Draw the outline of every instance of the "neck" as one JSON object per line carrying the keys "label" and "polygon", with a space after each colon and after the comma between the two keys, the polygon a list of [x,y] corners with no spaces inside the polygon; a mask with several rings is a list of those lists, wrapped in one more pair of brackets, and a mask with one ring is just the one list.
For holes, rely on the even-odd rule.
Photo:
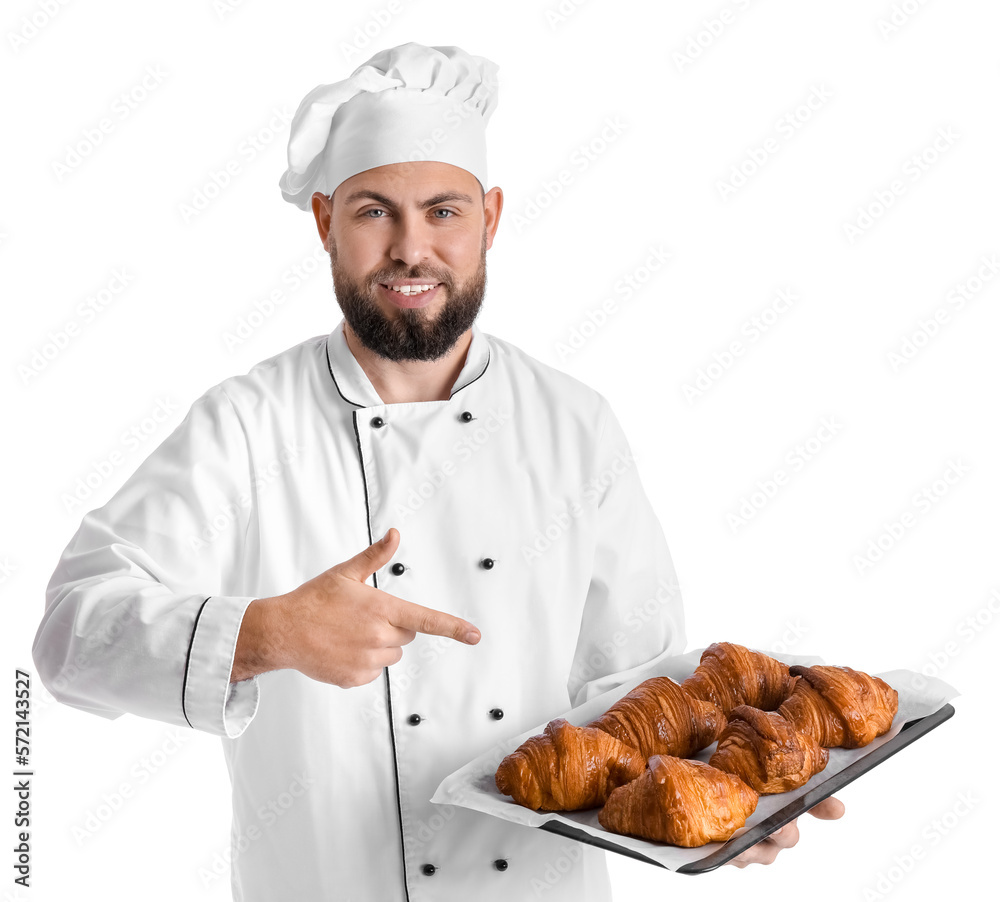
{"label": "neck", "polygon": [[465,363],[472,338],[471,328],[461,335],[452,348],[442,357],[432,361],[422,360],[395,361],[380,357],[363,345],[345,321],[344,330],[348,346],[384,404],[445,400],[450,398],[452,389]]}

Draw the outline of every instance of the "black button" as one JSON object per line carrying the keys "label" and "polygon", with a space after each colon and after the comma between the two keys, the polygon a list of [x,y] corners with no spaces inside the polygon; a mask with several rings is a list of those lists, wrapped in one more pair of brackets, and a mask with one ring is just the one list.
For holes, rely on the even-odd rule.
{"label": "black button", "polygon": [[483,559],[480,563],[483,568],[488,570],[493,568],[495,564],[495,560],[488,557]]}
{"label": "black button", "polygon": [[460,416],[461,420],[464,422],[470,422],[473,418],[472,413],[468,411],[464,411]]}
{"label": "black button", "polygon": [[492,708],[489,713],[496,720],[502,719],[504,715],[503,709],[499,708]]}
{"label": "black button", "polygon": [[375,428],[379,428],[383,426],[385,422],[382,417],[376,416],[370,421],[370,425]]}
{"label": "black button", "polygon": [[494,860],[493,864],[495,868],[499,871],[505,871],[508,867],[508,863],[506,859],[500,859]]}
{"label": "black button", "polygon": [[417,725],[421,722],[421,718],[419,714],[413,713],[408,718],[408,722],[412,725]]}
{"label": "black button", "polygon": [[437,868],[432,864],[427,863],[422,866],[422,871],[425,875],[430,876],[434,874]]}
{"label": "black button", "polygon": [[392,565],[391,570],[392,574],[397,576],[401,575],[405,570],[405,566],[401,563],[397,562]]}

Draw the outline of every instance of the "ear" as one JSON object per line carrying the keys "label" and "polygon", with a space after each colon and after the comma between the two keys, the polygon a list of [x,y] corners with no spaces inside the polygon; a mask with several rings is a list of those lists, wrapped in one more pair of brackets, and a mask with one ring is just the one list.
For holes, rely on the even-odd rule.
{"label": "ear", "polygon": [[494,185],[484,196],[483,200],[486,232],[487,236],[487,249],[492,247],[494,237],[498,227],[503,204],[503,191],[498,187]]}
{"label": "ear", "polygon": [[324,247],[329,251],[328,239],[331,228],[332,218],[332,196],[328,196],[316,191],[311,198],[313,212],[319,234]]}

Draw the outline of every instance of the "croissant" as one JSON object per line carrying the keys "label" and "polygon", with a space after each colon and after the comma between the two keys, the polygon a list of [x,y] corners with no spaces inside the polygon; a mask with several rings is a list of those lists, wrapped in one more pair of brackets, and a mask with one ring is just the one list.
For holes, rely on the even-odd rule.
{"label": "croissant", "polygon": [[709,842],[727,840],[741,827],[756,808],[759,794],[737,777],[699,761],[659,755],[650,757],[646,771],[638,778],[614,790],[599,813],[598,821],[606,830],[685,847],[701,846]]}
{"label": "croissant", "polygon": [[577,727],[562,718],[557,718],[547,724],[543,733],[529,738],[501,761],[495,775],[496,788],[523,806],[536,810],[578,810],[602,806],[612,790],[642,774],[647,763],[639,752],[600,730],[587,727]]}
{"label": "croissant", "polygon": [[749,706],[738,706],[732,710],[729,720],[719,739],[717,748],[708,762],[711,766],[736,775],[761,795],[790,791],[803,785],[816,773],[824,769],[830,753],[811,736],[795,730],[785,718],[776,713],[768,713]]}
{"label": "croissant", "polygon": [[795,729],[812,735],[823,747],[859,748],[888,730],[898,709],[898,693],[881,679],[847,667],[820,665],[810,667],[795,665],[789,669],[793,676],[800,677],[792,693],[778,709],[778,713],[789,721]]}
{"label": "croissant", "polygon": [[657,754],[687,757],[715,741],[725,724],[725,718],[721,710],[711,703],[694,698],[684,691],[681,686],[668,677],[654,677],[643,682],[617,701],[604,714],[587,725],[604,731],[641,752],[644,759]]}
{"label": "croissant", "polygon": [[694,697],[708,701],[721,708],[726,716],[737,706],[746,705],[765,710],[774,710],[791,692],[796,680],[789,675],[788,666],[765,654],[727,642],[717,642],[706,648],[694,673],[680,685]]}

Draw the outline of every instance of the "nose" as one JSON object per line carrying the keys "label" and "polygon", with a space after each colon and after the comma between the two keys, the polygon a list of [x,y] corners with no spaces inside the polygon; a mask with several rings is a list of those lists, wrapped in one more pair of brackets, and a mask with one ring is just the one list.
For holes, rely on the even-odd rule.
{"label": "nose", "polygon": [[388,250],[389,256],[396,262],[401,263],[408,267],[415,266],[431,257],[432,239],[432,229],[426,222],[422,212],[414,213],[408,211],[399,213],[393,229]]}

